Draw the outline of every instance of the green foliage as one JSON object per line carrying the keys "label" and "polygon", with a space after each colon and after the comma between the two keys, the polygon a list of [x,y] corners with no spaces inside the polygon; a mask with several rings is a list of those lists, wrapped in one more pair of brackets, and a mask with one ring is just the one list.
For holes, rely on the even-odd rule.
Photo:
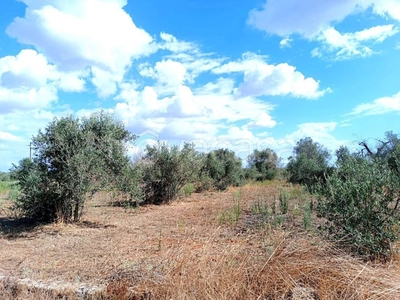
{"label": "green foliage", "polygon": [[310,137],[299,140],[294,148],[293,156],[289,157],[287,168],[289,175],[289,181],[293,183],[297,183],[311,187],[317,183],[324,180],[325,176],[331,171],[328,167],[328,163],[330,156],[328,150],[318,143],[313,141]]}
{"label": "green foliage", "polygon": [[213,185],[219,190],[225,190],[229,185],[235,186],[239,186],[244,183],[244,173],[242,167],[242,162],[240,158],[237,158],[234,152],[227,149],[219,149],[211,152],[207,154],[203,168],[202,172],[212,179]]}
{"label": "green foliage", "polygon": [[198,154],[195,150],[193,144],[185,144],[182,150],[179,150],[178,146],[174,146],[170,147],[164,143],[158,142],[155,146],[146,146],[146,153],[139,165],[143,172],[144,190],[144,195],[146,203],[151,203],[158,204],[171,201],[176,197],[178,193],[186,184],[195,182],[201,167],[201,161]]}
{"label": "green foliage", "polygon": [[255,179],[259,181],[267,180],[271,180],[277,177],[278,171],[278,157],[276,153],[271,149],[268,148],[263,150],[259,150],[255,149],[252,154],[249,155],[247,159],[249,169],[247,173],[248,178]]}
{"label": "green foliage", "polygon": [[289,205],[289,200],[290,196],[288,192],[284,189],[282,190],[281,190],[279,195],[280,213],[284,215],[288,213]]}
{"label": "green foliage", "polygon": [[80,120],[73,117],[54,119],[46,128],[44,132],[40,131],[32,140],[34,153],[33,160],[27,159],[22,160],[12,171],[12,175],[18,182],[21,188],[21,193],[16,202],[16,206],[23,211],[25,216],[34,218],[39,221],[52,221],[56,219],[60,219],[67,222],[79,220],[83,212],[85,199],[88,193],[93,193],[99,189],[108,186],[117,186],[126,182],[129,165],[129,160],[126,154],[125,144],[135,138],[126,130],[122,124],[115,121],[112,116],[101,112]]}
{"label": "green foliage", "polygon": [[186,197],[191,195],[195,189],[193,183],[189,183],[185,184],[182,188],[181,191],[180,191],[182,195]]}
{"label": "green foliage", "polygon": [[12,183],[10,182],[0,181],[0,193],[3,193],[9,190]]}
{"label": "green foliage", "polygon": [[241,202],[241,193],[239,192],[234,195],[233,203],[231,207],[227,210],[221,213],[219,218],[219,222],[223,224],[226,223],[232,225],[238,221],[240,219],[243,209]]}
{"label": "green foliage", "polygon": [[9,182],[11,181],[10,174],[5,172],[0,172],[0,182]]}
{"label": "green foliage", "polygon": [[303,226],[304,230],[308,230],[312,225],[312,207],[311,203],[312,203],[311,201],[309,205],[304,205],[303,208]]}
{"label": "green foliage", "polygon": [[369,159],[350,155],[340,162],[337,169],[327,179],[325,185],[320,185],[319,192],[318,213],[329,221],[325,226],[336,238],[360,253],[370,255],[389,256],[391,252],[391,243],[398,239],[398,232],[394,229],[398,226],[400,219],[400,196],[400,181],[398,175],[387,160],[381,158]]}
{"label": "green foliage", "polygon": [[0,172],[0,193],[4,193],[9,191],[12,187],[13,183],[10,177],[10,173]]}

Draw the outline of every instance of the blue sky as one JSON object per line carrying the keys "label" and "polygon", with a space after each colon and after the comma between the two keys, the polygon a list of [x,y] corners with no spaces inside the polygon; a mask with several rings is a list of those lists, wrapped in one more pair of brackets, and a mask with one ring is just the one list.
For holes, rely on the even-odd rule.
{"label": "blue sky", "polygon": [[357,141],[381,138],[386,131],[400,132],[400,0],[344,0],[328,1],[306,0],[250,0],[246,1],[144,0],[2,0],[0,6],[0,169],[6,171],[21,159],[28,156],[31,137],[56,117],[72,115],[80,117],[100,109],[114,113],[139,140],[129,148],[131,156],[137,156],[146,144],[161,140],[180,145],[186,142],[194,142],[199,150],[208,151],[223,147],[230,148],[243,158],[257,148],[273,148],[282,158],[287,158],[298,140],[308,136],[333,151],[342,145],[355,146]]}

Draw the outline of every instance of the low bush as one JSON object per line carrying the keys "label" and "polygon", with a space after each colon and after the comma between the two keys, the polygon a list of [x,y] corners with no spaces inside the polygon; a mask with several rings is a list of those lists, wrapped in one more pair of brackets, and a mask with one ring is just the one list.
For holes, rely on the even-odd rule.
{"label": "low bush", "polygon": [[211,152],[207,154],[203,168],[202,172],[212,179],[213,186],[219,190],[225,190],[229,186],[238,186],[242,185],[245,181],[244,172],[242,168],[242,162],[240,158],[236,157],[235,153],[227,149],[218,149]]}
{"label": "low bush", "polygon": [[198,157],[199,155],[195,150],[193,144],[185,144],[181,150],[176,146],[169,147],[167,144],[159,142],[155,146],[146,146],[146,154],[138,164],[142,171],[143,177],[144,199],[146,203],[158,204],[171,201],[176,197],[181,189],[187,184],[195,182],[201,166],[201,161]]}
{"label": "low bush", "polygon": [[355,157],[347,157],[326,180],[325,185],[320,185],[318,190],[319,196],[318,211],[320,215],[328,220],[325,227],[341,243],[364,255],[372,256],[389,257],[392,253],[392,243],[398,239],[398,229],[400,222],[400,182],[399,177],[391,168],[387,160],[377,159],[362,159]]}

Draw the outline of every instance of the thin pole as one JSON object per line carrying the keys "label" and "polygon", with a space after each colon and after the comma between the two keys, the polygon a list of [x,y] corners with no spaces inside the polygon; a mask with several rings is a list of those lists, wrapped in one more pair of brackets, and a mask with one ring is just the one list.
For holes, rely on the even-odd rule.
{"label": "thin pole", "polygon": [[29,149],[30,156],[30,160],[32,157],[32,143],[31,141],[29,145],[28,144],[30,151]]}

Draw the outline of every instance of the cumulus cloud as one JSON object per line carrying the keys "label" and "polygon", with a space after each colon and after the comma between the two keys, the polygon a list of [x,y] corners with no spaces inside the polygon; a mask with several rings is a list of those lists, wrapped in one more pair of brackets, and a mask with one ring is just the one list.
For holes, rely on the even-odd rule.
{"label": "cumulus cloud", "polygon": [[220,67],[213,70],[214,73],[219,74],[238,72],[244,73],[244,78],[237,90],[237,95],[241,97],[252,96],[279,96],[290,95],[294,97],[307,98],[315,99],[324,95],[330,89],[321,90],[319,87],[319,82],[310,77],[307,78],[293,66],[283,63],[276,65],[268,64],[264,57],[248,53],[242,59],[236,62],[230,62]]}
{"label": "cumulus cloud", "polygon": [[379,98],[369,103],[364,103],[359,105],[354,108],[352,112],[347,115],[362,115],[366,116],[373,115],[378,115],[390,113],[400,113],[400,92],[399,92],[391,97],[385,97]]}
{"label": "cumulus cloud", "polygon": [[61,72],[56,65],[50,64],[44,55],[31,49],[25,49],[15,56],[6,56],[0,59],[0,114],[19,109],[25,110],[36,109],[40,109],[48,107],[59,98],[57,95],[58,90],[69,92],[80,92],[84,90],[85,86],[84,74],[81,72]]}
{"label": "cumulus cloud", "polygon": [[264,112],[261,112],[258,117],[254,120],[245,125],[245,128],[271,128],[276,126],[277,122],[274,120],[273,120],[272,116]]}
{"label": "cumulus cloud", "polygon": [[302,1],[292,0],[269,0],[259,9],[253,9],[249,14],[248,23],[253,27],[271,34],[277,35],[283,37],[280,43],[281,47],[287,46],[290,36],[297,35],[311,41],[318,41],[322,47],[315,48],[312,52],[312,56],[324,57],[327,54],[335,53],[338,58],[348,58],[356,56],[363,57],[372,55],[373,51],[370,47],[374,44],[383,42],[387,38],[397,34],[399,30],[393,25],[380,25],[355,32],[341,33],[336,29],[333,26],[341,22],[350,15],[364,12],[371,7],[371,12],[385,18],[389,18],[400,21],[400,3],[396,0],[342,0],[323,2],[316,0],[306,0]]}
{"label": "cumulus cloud", "polygon": [[258,29],[284,37],[294,34],[299,34],[307,38],[311,38],[315,36],[334,22],[340,22],[347,16],[355,11],[365,9],[364,1],[356,0],[340,0],[324,2],[316,0],[305,0],[301,1],[293,0],[268,0],[261,9],[253,9],[249,14],[248,23]]}
{"label": "cumulus cloud", "polygon": [[25,110],[48,107],[51,103],[57,99],[57,91],[56,87],[48,83],[48,80],[58,76],[54,70],[54,66],[49,65],[45,57],[32,50],[23,50],[16,56],[7,56],[0,59],[0,114],[8,113],[12,111],[20,109]]}
{"label": "cumulus cloud", "polygon": [[203,113],[196,102],[192,92],[190,88],[186,86],[180,86],[177,92],[175,97],[173,97],[173,102],[168,108],[168,115],[171,117],[181,117],[179,118],[192,117],[201,116]]}
{"label": "cumulus cloud", "polygon": [[[124,122],[128,127],[136,132],[150,131],[158,133],[160,139],[185,139],[189,141],[194,139],[211,140],[239,121],[247,125],[240,129],[244,132],[254,128],[270,128],[275,126],[276,122],[270,114],[273,109],[272,105],[252,97],[239,97],[234,96],[235,83],[233,79],[220,78],[215,81],[193,89],[183,84],[175,86],[171,95],[164,95],[156,91],[156,86],[152,87],[148,86],[141,90],[133,84],[126,84],[122,86],[123,92],[115,99],[122,101],[116,105],[115,112]],[[153,80],[158,81],[157,75]]]}
{"label": "cumulus cloud", "polygon": [[[152,43],[152,37],[142,29],[136,27],[131,18],[123,9],[127,1],[101,0],[87,0],[57,1],[45,0],[39,1],[23,0],[27,7],[23,18],[18,17],[7,27],[7,32],[10,36],[15,38],[21,43],[33,46],[46,56],[50,62],[56,64],[61,71],[83,72],[88,68],[92,69],[91,75],[94,84],[99,90],[101,96],[107,96],[115,92],[115,82],[121,81],[126,69],[131,66],[132,60],[149,54],[157,50]],[[105,79],[113,81],[108,86],[104,86]]]}
{"label": "cumulus cloud", "polygon": [[182,63],[168,59],[163,61],[157,62],[154,68],[155,73],[155,77],[157,78],[159,84],[164,85],[170,87],[174,87],[182,85],[184,83],[185,77],[187,72],[185,67]]}

